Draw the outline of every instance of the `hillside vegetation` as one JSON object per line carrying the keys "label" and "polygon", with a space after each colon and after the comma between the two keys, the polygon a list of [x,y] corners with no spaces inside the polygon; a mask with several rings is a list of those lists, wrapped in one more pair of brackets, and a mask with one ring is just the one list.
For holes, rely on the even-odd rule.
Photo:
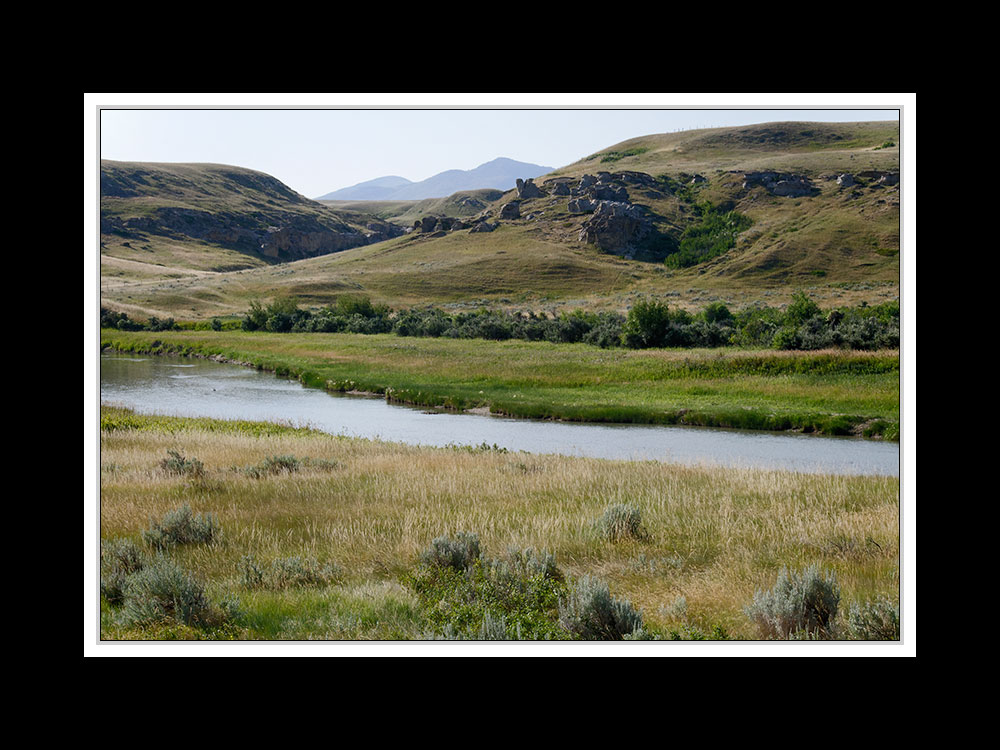
{"label": "hillside vegetation", "polygon": [[112,279],[197,277],[272,264],[337,251],[399,235],[397,226],[349,211],[337,211],[301,196],[273,177],[253,170],[216,164],[153,164],[102,160],[100,178],[101,197],[100,214],[102,278]]}
{"label": "hillside vegetation", "polygon": [[[141,191],[126,183],[136,194],[114,195],[122,180],[107,180],[111,190],[102,194],[102,231],[104,212],[141,232],[143,212],[162,217],[177,200],[189,204],[205,192],[216,214],[270,217],[268,209],[309,214],[307,221],[344,227],[356,233],[409,231],[401,235],[295,259],[303,244],[289,241],[285,258],[235,250],[208,233],[196,239],[149,235],[138,243],[120,234],[102,234],[102,304],[130,313],[193,319],[242,314],[251,300],[290,296],[307,305],[328,305],[346,293],[363,293],[395,308],[441,303],[458,308],[531,306],[551,312],[572,308],[625,311],[640,297],[658,297],[690,310],[718,300],[736,309],[755,304],[781,305],[803,290],[825,307],[898,301],[900,266],[899,124],[875,123],[781,123],[644,136],[621,142],[534,180],[539,193],[461,194],[433,203],[315,203],[297,196],[275,180],[225,186],[218,181],[246,171],[220,167],[179,175],[188,181],[177,198],[149,178]],[[590,174],[624,210],[578,210],[579,185]],[[434,216],[462,220],[433,223]]]}

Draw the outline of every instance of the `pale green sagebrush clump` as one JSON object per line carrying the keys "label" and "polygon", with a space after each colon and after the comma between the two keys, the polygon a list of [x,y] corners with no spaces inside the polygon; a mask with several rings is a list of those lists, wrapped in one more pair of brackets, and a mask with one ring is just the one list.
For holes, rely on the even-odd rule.
{"label": "pale green sagebrush clump", "polygon": [[818,566],[813,565],[801,573],[782,568],[773,589],[766,591],[758,590],[751,605],[744,610],[757,625],[762,637],[766,639],[829,639],[834,637],[833,626],[840,600],[840,590],[834,573],[821,574]]}
{"label": "pale green sagebrush clump", "polygon": [[154,548],[162,550],[177,545],[204,543],[211,542],[216,536],[219,530],[218,524],[213,514],[194,514],[189,505],[186,504],[169,512],[158,522],[154,521],[149,528],[142,532],[142,540]]}

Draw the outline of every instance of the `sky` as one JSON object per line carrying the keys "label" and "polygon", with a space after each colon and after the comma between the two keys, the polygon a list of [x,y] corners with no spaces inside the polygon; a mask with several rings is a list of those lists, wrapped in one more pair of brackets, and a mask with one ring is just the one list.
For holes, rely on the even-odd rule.
{"label": "sky", "polygon": [[254,169],[272,175],[309,199],[382,176],[397,175],[417,182],[449,169],[469,170],[498,157],[558,168],[630,138],[657,133],[787,120],[821,121],[899,120],[903,95],[784,95],[682,96],[621,94],[529,95],[316,95],[190,94],[170,95],[90,94],[97,107],[100,158],[125,161],[222,163]]}

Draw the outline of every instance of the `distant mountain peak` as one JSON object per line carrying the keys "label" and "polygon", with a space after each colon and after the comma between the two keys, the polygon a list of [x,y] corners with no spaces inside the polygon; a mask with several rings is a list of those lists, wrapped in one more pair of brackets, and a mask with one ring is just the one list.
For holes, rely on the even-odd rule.
{"label": "distant mountain peak", "polygon": [[502,190],[514,189],[518,178],[525,179],[538,177],[552,171],[552,167],[516,161],[507,157],[498,157],[471,170],[450,169],[419,182],[413,182],[400,177],[391,176],[378,178],[320,196],[317,200],[417,200],[445,197],[459,191],[491,188]]}

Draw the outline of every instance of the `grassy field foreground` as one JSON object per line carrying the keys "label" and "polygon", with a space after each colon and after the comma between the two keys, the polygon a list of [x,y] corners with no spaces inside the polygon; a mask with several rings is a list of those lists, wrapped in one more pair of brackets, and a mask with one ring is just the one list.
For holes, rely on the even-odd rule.
{"label": "grassy field foreground", "polygon": [[[839,597],[826,637],[859,638],[872,603],[899,608],[899,479],[887,477],[838,477],[755,470],[726,470],[448,448],[418,448],[256,423],[140,416],[126,410],[101,407],[100,530],[103,549],[101,639],[400,640],[514,638],[595,639],[571,614],[582,611],[581,582],[598,594],[645,639],[758,639],[775,636],[746,611],[759,592],[772,590],[785,566],[793,573],[813,566],[825,580],[835,579]],[[470,539],[475,534],[480,560],[458,573],[442,561],[453,548],[434,540]],[[188,508],[186,536],[169,527]],[[626,524],[608,523],[624,511]]]}
{"label": "grassy field foreground", "polygon": [[523,417],[599,422],[694,425],[751,429],[784,430],[898,439],[900,406],[899,351],[745,351],[734,349],[602,349],[592,345],[518,341],[494,341],[330,333],[274,333],[231,331],[126,332],[102,328],[101,347],[107,350],[217,357],[290,376],[307,385],[331,391],[363,391],[385,394],[388,401],[459,410],[488,408],[492,413]]}

